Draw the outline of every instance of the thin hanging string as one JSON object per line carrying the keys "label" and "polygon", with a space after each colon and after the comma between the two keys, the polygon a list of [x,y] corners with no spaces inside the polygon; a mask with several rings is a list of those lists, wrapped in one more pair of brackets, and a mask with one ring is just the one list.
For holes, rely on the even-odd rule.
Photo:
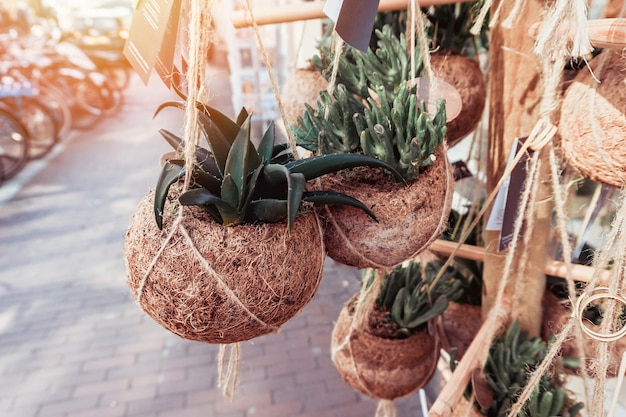
{"label": "thin hanging string", "polygon": [[547,15],[543,20],[542,25],[536,40],[535,51],[538,56],[554,60],[559,56],[564,57],[582,57],[592,52],[593,48],[590,41],[587,24],[587,0],[556,0],[553,5],[548,11]]}
{"label": "thin hanging string", "polygon": [[395,404],[393,400],[382,399],[378,401],[376,410],[375,417],[396,417],[397,413],[396,412],[396,408]]}
{"label": "thin hanging string", "polygon": [[[224,344],[220,345],[219,349],[217,365],[219,378],[218,383],[218,387],[222,388],[222,392],[223,396],[232,402],[239,383],[239,376],[241,352],[241,342],[225,345]],[[228,350],[228,360],[226,357]]]}
{"label": "thin hanging string", "polygon": [[[414,40],[415,36],[415,32],[420,45],[422,60],[424,67],[424,76],[429,78],[431,85],[435,76],[431,62],[429,42],[425,32],[425,19],[417,0],[410,0],[414,16],[411,20],[411,35]],[[416,75],[414,53],[411,54],[411,70],[414,78]]]}
{"label": "thin hanging string", "polygon": [[[195,149],[199,141],[200,133],[196,103],[205,97],[206,87],[207,47],[210,41],[210,34],[209,29],[211,21],[212,0],[191,0],[191,12],[187,30],[189,35],[189,65],[186,77],[188,99],[185,106],[184,137],[185,145],[182,151],[184,155],[186,173],[182,190],[187,190],[190,185],[195,157]],[[173,224],[170,232],[155,255],[143,277],[137,289],[136,299],[140,302],[149,276],[158,260],[173,237],[181,223],[185,211],[181,205],[177,218]]]}
{"label": "thin hanging string", "polygon": [[543,143],[550,140],[555,134],[557,129],[555,125],[544,126],[537,124],[529,136],[515,156],[510,166],[504,172],[497,183],[494,188],[484,201],[481,209],[471,223],[461,235],[456,246],[440,270],[429,288],[433,287],[441,277],[446,269],[452,264],[459,250],[464,243],[483,217],[495,199],[499,191],[512,172],[516,165],[517,165],[533,143]]}
{"label": "thin hanging string", "polygon": [[[578,297],[575,281],[573,277],[572,264],[572,246],[569,238],[567,226],[567,217],[565,213],[565,197],[567,189],[561,183],[561,169],[557,161],[555,148],[552,143],[548,147],[551,172],[551,176],[556,216],[556,227],[560,240],[562,253],[565,260],[565,265],[566,271],[565,278],[571,306],[576,305]],[[586,361],[581,361],[581,368],[582,380],[584,388],[585,402],[589,404],[588,370]],[[582,330],[577,326],[572,326],[574,334],[574,343],[578,352],[585,352],[585,345],[583,339]],[[551,349],[560,350],[561,346],[555,343]]]}
{"label": "thin hanging string", "polygon": [[[521,11],[527,0],[516,0],[514,6],[511,10],[508,16],[502,23],[502,27],[507,29],[511,29],[518,20],[520,15],[521,15]],[[503,2],[502,0],[498,8],[502,7]]]}
{"label": "thin hanging string", "polygon": [[[247,12],[250,16],[250,19],[252,23],[261,55],[273,89],[274,95],[282,120],[287,121],[286,113],[280,96],[279,88],[273,73],[271,63],[266,49],[265,49],[261,34],[254,16],[250,0],[246,0]],[[293,132],[288,128],[286,130],[288,142],[291,148],[291,151],[295,159],[299,159],[297,148],[297,145],[293,136]]]}
{"label": "thin hanging string", "polygon": [[[187,89],[187,99],[185,107],[184,140],[185,145],[183,150],[184,154],[186,174],[183,189],[187,190],[190,185],[195,159],[195,150],[199,142],[200,131],[198,117],[197,102],[203,102],[206,85],[207,55],[207,46],[211,42],[209,29],[211,21],[212,0],[191,0],[191,16],[188,28],[189,50],[189,67],[186,75]],[[183,210],[179,210],[181,216]]]}
{"label": "thin hanging string", "polygon": [[[334,45],[333,52],[333,60],[331,70],[331,74],[327,88],[328,93],[332,95],[336,86],[337,79],[340,59],[345,43],[341,37],[333,30]],[[329,117],[328,113],[329,109],[327,107],[325,117]]]}

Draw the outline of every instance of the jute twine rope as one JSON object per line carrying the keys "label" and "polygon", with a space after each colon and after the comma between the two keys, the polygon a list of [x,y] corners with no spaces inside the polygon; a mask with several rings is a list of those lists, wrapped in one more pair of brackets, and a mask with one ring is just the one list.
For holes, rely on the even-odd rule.
{"label": "jute twine rope", "polygon": [[[253,12],[250,0],[246,0],[246,13],[249,13],[252,24],[257,40],[258,46],[270,80],[275,98],[282,120],[287,121],[286,112],[280,96],[280,91],[275,77],[271,68],[272,64],[262,39],[262,36],[255,18]],[[287,134],[288,141],[294,158],[298,159],[297,145],[290,129],[285,129]]]}
{"label": "jute twine rope", "polygon": [[355,331],[360,328],[366,328],[368,324],[369,313],[373,310],[375,300],[383,281],[384,273],[380,270],[369,270],[368,273],[373,273],[374,277],[370,285],[367,285],[368,277],[364,277],[362,285],[357,297],[354,314],[352,316],[349,329],[344,339],[331,352],[331,357],[334,361],[337,354],[344,349],[348,350],[351,365],[355,376],[360,387],[371,397],[375,397],[365,381],[360,376],[352,349],[352,336]]}

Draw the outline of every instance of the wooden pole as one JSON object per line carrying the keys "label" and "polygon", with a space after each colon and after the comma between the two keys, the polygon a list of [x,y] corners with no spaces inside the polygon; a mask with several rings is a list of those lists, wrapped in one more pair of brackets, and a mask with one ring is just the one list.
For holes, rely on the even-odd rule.
{"label": "wooden pole", "polygon": [[[464,244],[460,245],[456,242],[440,240],[436,240],[429,246],[428,250],[432,252],[448,256],[453,254],[457,257],[477,261],[485,261],[485,249],[481,247]],[[574,280],[587,283],[591,281],[594,276],[598,271],[593,267],[577,264],[571,265],[571,273]],[[567,274],[567,265],[563,262],[557,261],[549,259],[545,264],[544,269],[544,274],[562,278],[565,278]],[[610,270],[600,272],[599,285],[608,285],[609,282]]]}
{"label": "wooden pole", "polygon": [[[327,17],[322,10],[326,2],[320,1],[315,1],[311,2],[301,2],[274,7],[253,10],[253,14],[257,25],[262,25],[293,22],[296,21],[323,18]],[[240,28],[252,26],[252,20],[250,15],[247,10],[236,10],[232,15],[231,19],[235,28]],[[379,4],[378,11],[386,11],[407,9],[408,0],[380,0]],[[419,0],[420,7],[426,7],[445,4],[450,4],[456,2],[453,0]],[[471,0],[460,0],[460,2],[465,2]]]}
{"label": "wooden pole", "polygon": [[[502,175],[515,137],[527,136],[539,119],[539,107],[541,96],[540,67],[538,59],[533,51],[534,41],[529,34],[530,25],[542,20],[543,2],[538,0],[527,0],[511,30],[495,24],[490,33],[489,62],[489,129],[487,175],[487,193],[491,192]],[[516,312],[512,312],[511,319],[519,318],[521,326],[533,336],[539,336],[542,316],[541,301],[545,286],[544,266],[546,262],[551,221],[548,190],[551,184],[548,180],[539,191],[537,209],[534,221],[535,225],[525,265],[515,265],[510,273],[517,274],[521,267],[525,294]],[[483,276],[483,317],[487,317],[494,304],[498,286],[503,273],[506,251],[498,252],[499,232],[485,231],[484,238],[486,249]],[[501,19],[506,18],[515,2],[495,0],[491,10],[496,10],[502,2]],[[505,293],[505,299],[511,299],[516,281],[512,280]],[[548,164],[544,163],[545,168],[541,173],[543,179],[549,179]]]}

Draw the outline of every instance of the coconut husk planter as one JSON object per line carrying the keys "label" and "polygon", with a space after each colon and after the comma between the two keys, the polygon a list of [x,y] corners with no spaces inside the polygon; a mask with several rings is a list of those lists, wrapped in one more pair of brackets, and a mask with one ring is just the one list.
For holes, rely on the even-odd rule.
{"label": "coconut husk planter", "polygon": [[441,339],[441,344],[443,349],[449,352],[454,348],[456,349],[456,357],[460,360],[478,332],[482,324],[482,315],[481,306],[451,302],[442,314]]}
{"label": "coconut husk planter", "polygon": [[[622,188],[626,177],[626,125],[626,62],[620,54],[607,49],[589,62],[591,69],[600,82],[599,84],[587,68],[580,70],[565,92],[562,103],[559,128],[562,144],[563,155],[566,162],[586,177],[595,181]],[[600,64],[606,60],[600,69]]]}
{"label": "coconut husk planter", "polygon": [[326,206],[318,211],[325,228],[324,239],[328,255],[335,261],[358,268],[372,268],[383,269],[391,267],[416,256],[445,230],[451,207],[454,185],[453,170],[444,152],[444,148],[440,147],[435,153],[436,161],[409,184],[392,183],[384,173],[376,169],[355,169],[350,176],[339,174],[326,175],[321,180],[322,189],[341,191],[367,203],[377,218],[377,223],[359,210],[342,206]]}
{"label": "coconut husk planter", "polygon": [[[544,315],[542,325],[542,336],[546,341],[554,334],[559,333],[570,319],[571,312],[568,306],[570,301],[560,299],[550,291],[546,291],[542,300],[543,304]],[[582,335],[585,352],[582,355],[577,346],[576,340],[572,338],[568,340],[562,345],[561,354],[564,357],[573,357],[588,361],[588,369],[593,376],[594,370],[594,359],[597,354],[598,344],[603,342],[596,340],[584,333]],[[626,336],[612,343],[612,347],[610,350],[610,364],[606,377],[616,377],[618,372],[619,365],[623,354],[626,350]],[[585,324],[593,330],[599,332],[600,326],[589,323]],[[576,370],[565,368],[565,371],[572,374],[577,374]]]}
{"label": "coconut husk planter", "polygon": [[439,344],[437,335],[430,335],[426,327],[405,339],[390,339],[381,337],[374,333],[380,322],[376,321],[377,314],[370,315],[367,326],[355,327],[353,323],[359,294],[355,294],[348,302],[341,311],[332,333],[331,344],[332,360],[344,382],[364,394],[377,399],[394,400],[411,394],[423,387],[430,381],[436,369],[439,356]]}
{"label": "coconut husk planter", "polygon": [[125,254],[128,272],[128,283],[135,299],[144,311],[165,328],[186,339],[210,343],[226,344],[244,341],[276,331],[306,305],[315,294],[321,279],[324,255],[321,229],[313,213],[298,216],[290,234],[285,223],[233,226],[222,226],[213,221],[211,217],[198,207],[185,207],[179,225],[177,210],[181,210],[172,191],[165,206],[163,227],[160,231],[154,221],[154,194],[150,191],[139,203],[125,237]]}
{"label": "coconut husk planter", "polygon": [[447,129],[446,140],[448,147],[452,147],[476,129],[482,118],[486,100],[486,85],[483,74],[478,61],[463,56],[450,54],[432,54],[431,59],[431,65],[436,76],[454,87],[460,95],[462,106],[460,113],[446,124]]}
{"label": "coconut husk planter", "polygon": [[307,69],[296,69],[287,80],[281,98],[285,114],[286,125],[297,123],[297,118],[302,116],[306,108],[304,103],[308,103],[315,107],[314,103],[319,99],[320,92],[327,89],[328,83],[321,73],[313,68]]}

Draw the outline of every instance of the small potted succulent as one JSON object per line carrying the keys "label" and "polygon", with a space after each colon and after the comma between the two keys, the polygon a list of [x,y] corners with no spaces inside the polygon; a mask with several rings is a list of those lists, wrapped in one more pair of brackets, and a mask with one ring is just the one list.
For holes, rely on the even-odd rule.
{"label": "small potted succulent", "polygon": [[377,272],[370,269],[364,270],[364,289],[379,290],[371,309],[366,309],[366,317],[358,318],[358,305],[366,292],[362,292],[352,297],[343,308],[333,331],[331,345],[332,359],[343,380],[354,388],[367,395],[384,400],[392,400],[411,394],[427,384],[436,369],[440,347],[437,334],[428,327],[429,322],[445,310],[449,300],[458,297],[459,283],[454,271],[448,271],[435,283],[434,279],[443,264],[437,260],[426,264],[410,261],[398,266],[384,276],[379,288],[371,288],[376,282],[374,276]]}
{"label": "small potted succulent", "polygon": [[[483,376],[480,391],[484,393],[477,396],[472,415],[484,415],[490,417],[497,417],[507,415],[529,381],[529,375],[543,360],[549,348],[549,343],[544,342],[540,337],[530,337],[527,332],[521,329],[519,322],[515,321],[510,326],[504,336],[496,338],[491,345],[487,362],[483,370]],[[565,387],[557,375],[546,373],[540,379],[529,399],[523,407],[520,415],[535,417],[565,416],[572,417],[577,416],[584,405],[569,398]]]}
{"label": "small potted succulent", "polygon": [[[402,181],[368,169],[353,170],[346,175],[342,173],[325,176],[320,182],[324,188],[344,191],[359,199],[366,199],[379,221],[376,225],[366,224],[361,214],[347,207],[327,206],[319,212],[326,225],[325,242],[330,257],[339,262],[359,268],[390,268],[415,256],[424,249],[444,230],[450,210],[454,186],[453,171],[445,153],[446,117],[445,101],[438,99],[433,117],[426,112],[425,104],[418,94],[418,86],[408,80],[395,84],[395,80],[408,64],[408,58],[387,61],[387,51],[400,49],[401,40],[383,36],[379,42],[381,46],[375,53],[370,50],[366,55],[354,51],[355,65],[343,56],[339,63],[339,83],[333,93],[322,91],[315,107],[307,104],[305,112],[292,127],[297,144],[317,154],[336,153],[365,154],[382,160],[395,167],[402,175]],[[398,74],[381,73],[365,64],[371,55],[377,61],[379,66],[397,69]],[[389,30],[382,29],[381,35]]]}
{"label": "small potted succulent", "polygon": [[[382,161],[360,155],[326,155],[296,160],[286,145],[274,144],[274,127],[270,124],[255,148],[250,136],[250,115],[243,109],[235,121],[205,104],[197,103],[199,123],[209,148],[196,147],[191,163],[187,164],[182,153],[183,140],[170,132],[161,129],[160,134],[176,149],[176,156],[165,161],[155,190],[148,193],[139,204],[125,238],[125,252],[129,285],[138,304],[161,325],[184,338],[212,343],[227,344],[246,340],[275,331],[302,308],[316,292],[321,276],[325,255],[321,226],[314,213],[312,206],[322,204],[350,205],[365,213],[370,221],[375,222],[375,216],[363,203],[343,193],[307,188],[307,181],[337,170],[366,165],[394,170]],[[156,112],[168,107],[185,108],[185,102],[166,102]],[[189,187],[183,187],[186,174],[191,178]]]}

